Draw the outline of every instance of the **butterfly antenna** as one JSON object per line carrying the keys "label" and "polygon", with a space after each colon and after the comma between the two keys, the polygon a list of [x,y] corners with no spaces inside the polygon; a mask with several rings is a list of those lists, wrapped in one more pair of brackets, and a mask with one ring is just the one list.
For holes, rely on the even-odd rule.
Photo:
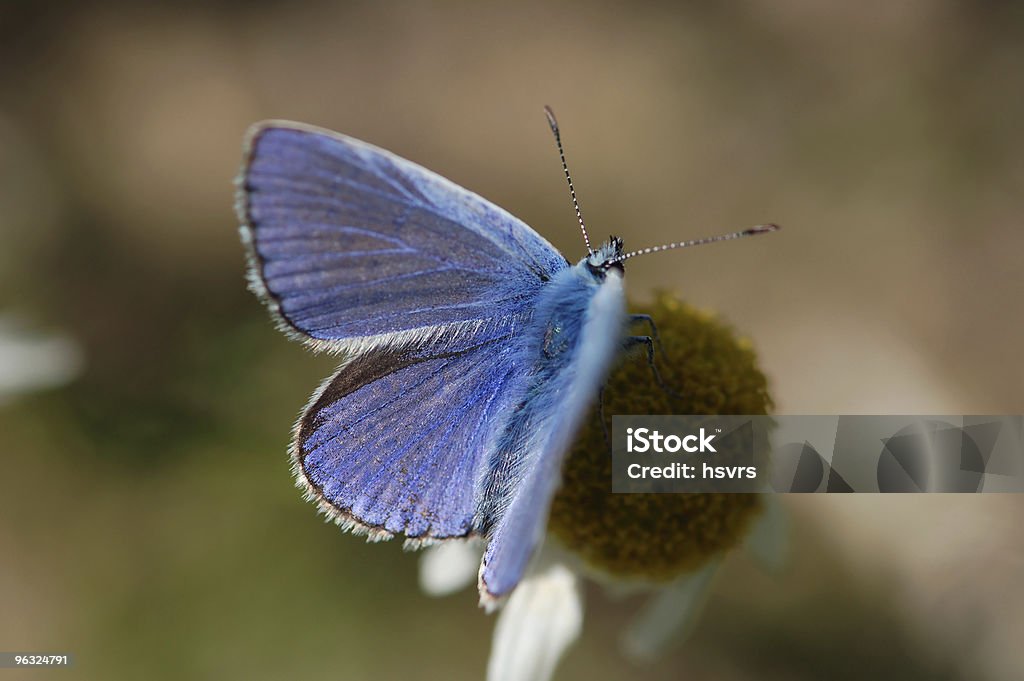
{"label": "butterfly antenna", "polygon": [[560,133],[557,121],[551,108],[545,105],[544,110],[550,127],[554,135],[566,179],[568,183],[572,200],[577,218],[582,232],[589,255],[593,253],[587,232],[577,199],[567,164],[560,136]]}
{"label": "butterfly antenna", "polygon": [[780,227],[775,224],[763,224],[745,230],[717,236],[703,238],[651,247],[627,253],[614,259],[613,262],[621,262],[636,256],[674,249],[682,248],[735,239],[778,231]]}

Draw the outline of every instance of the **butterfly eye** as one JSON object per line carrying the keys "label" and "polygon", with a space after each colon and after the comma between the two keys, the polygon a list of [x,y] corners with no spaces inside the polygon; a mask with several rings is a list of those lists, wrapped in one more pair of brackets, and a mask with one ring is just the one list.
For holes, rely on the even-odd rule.
{"label": "butterfly eye", "polygon": [[598,264],[593,264],[588,260],[586,263],[587,269],[594,277],[600,281],[604,280],[610,270],[616,270],[620,275],[624,275],[624,264],[620,261],[611,261],[607,260]]}

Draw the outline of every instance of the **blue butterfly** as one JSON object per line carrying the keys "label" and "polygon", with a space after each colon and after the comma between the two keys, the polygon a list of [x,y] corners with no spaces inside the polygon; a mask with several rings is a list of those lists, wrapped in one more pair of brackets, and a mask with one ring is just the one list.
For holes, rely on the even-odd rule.
{"label": "blue butterfly", "polygon": [[[412,547],[449,539],[476,537],[486,542],[478,578],[482,603],[492,605],[509,595],[522,578],[544,532],[549,506],[559,481],[562,462],[611,365],[624,346],[628,326],[623,285],[624,261],[633,255],[776,229],[770,224],[730,235],[625,253],[620,238],[592,250],[576,206],[589,253],[573,266],[545,239],[511,214],[424,168],[356,139],[295,122],[267,121],[250,129],[237,192],[241,234],[249,255],[249,287],[267,304],[282,331],[313,349],[343,355],[341,367],[318,388],[295,425],[290,451],[295,477],[310,499],[344,528],[376,540],[403,534]],[[556,119],[547,109],[568,180]]]}

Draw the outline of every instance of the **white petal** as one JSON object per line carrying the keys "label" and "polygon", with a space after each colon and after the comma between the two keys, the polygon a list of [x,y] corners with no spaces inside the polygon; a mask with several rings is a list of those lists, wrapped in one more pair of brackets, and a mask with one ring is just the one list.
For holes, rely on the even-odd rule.
{"label": "white petal", "polygon": [[720,559],[714,559],[697,572],[682,578],[663,589],[654,596],[637,618],[625,631],[622,641],[624,652],[635,660],[648,661],[655,657],[672,641],[681,641],[691,633],[706,601],[709,589],[720,563]]}
{"label": "white petal", "polygon": [[562,563],[552,563],[532,573],[516,588],[500,613],[494,633],[487,677],[487,681],[549,681],[563,652],[577,639],[582,629],[583,605],[581,589],[576,575]]}
{"label": "white petal", "polygon": [[9,396],[38,389],[59,386],[73,379],[81,369],[81,353],[77,345],[67,337],[38,335],[29,332],[16,321],[8,317],[0,317],[0,401]]}
{"label": "white petal", "polygon": [[745,545],[750,554],[766,571],[777,572],[782,569],[787,559],[789,547],[789,533],[788,518],[785,511],[773,494],[764,494],[762,498],[764,502],[764,506],[762,514],[746,539]]}
{"label": "white petal", "polygon": [[448,595],[464,588],[475,582],[481,557],[481,550],[472,543],[464,541],[448,541],[427,547],[421,557],[419,575],[421,589],[430,596]]}

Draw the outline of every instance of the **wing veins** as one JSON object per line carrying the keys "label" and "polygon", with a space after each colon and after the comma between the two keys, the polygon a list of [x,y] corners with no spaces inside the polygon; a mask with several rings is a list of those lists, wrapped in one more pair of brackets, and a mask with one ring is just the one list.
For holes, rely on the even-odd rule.
{"label": "wing veins", "polygon": [[[452,422],[451,426],[443,436],[427,453],[427,458],[419,462],[419,470],[428,469],[435,464],[445,449],[445,445],[458,428],[465,422],[471,410],[465,410]],[[414,513],[421,510],[420,506],[424,500],[424,489],[427,483],[422,475],[416,475],[414,484],[409,486],[409,500],[400,512],[404,525],[407,529]],[[486,416],[498,394],[504,387],[511,372],[507,370],[502,378],[488,393],[480,413]],[[447,465],[443,467],[444,481],[451,481],[455,474],[456,457],[450,457]],[[475,442],[481,431],[486,419],[482,418],[477,421],[476,427],[464,438],[464,442]],[[427,520],[427,526],[421,534],[429,534],[433,526],[433,521],[422,512],[420,516]],[[464,402],[463,407],[474,402],[479,402],[479,395],[472,395]],[[468,519],[468,525],[472,525],[472,511]]]}
{"label": "wing veins", "polygon": [[[385,172],[381,172],[381,169],[370,167],[371,162],[366,159],[360,151],[359,147],[352,144],[346,140],[346,146],[359,150],[353,155],[366,165],[361,166],[338,158],[329,152],[317,147],[304,147],[301,155],[296,154],[293,160],[298,161],[306,161],[308,156],[313,156],[317,162],[310,165],[313,168],[324,171],[333,176],[337,175],[331,171],[340,164],[354,168],[383,182],[399,193],[411,197],[406,187],[395,186]],[[387,170],[395,170],[398,175],[402,174],[392,160],[385,157],[386,162],[392,167]],[[333,142],[340,141],[335,138],[328,136],[321,135],[319,136]],[[308,163],[303,166],[309,167]]]}
{"label": "wing veins", "polygon": [[[512,301],[523,297],[527,294],[519,294],[492,301],[447,305],[437,305],[406,310],[387,315],[367,316],[362,320],[370,320],[383,321],[397,319],[422,312],[441,310],[471,310],[477,307],[484,309],[494,307],[502,303]],[[516,315],[506,315],[506,317],[494,317],[480,316],[457,321],[444,325],[429,325],[416,328],[437,328],[467,322],[479,321],[486,322],[511,317]],[[338,315],[339,311],[330,311],[304,318],[303,322],[307,324],[315,320],[321,320],[331,315]],[[386,333],[374,334],[366,337],[386,335]],[[292,314],[290,310],[286,314]]]}
{"label": "wing veins", "polygon": [[[490,339],[456,352],[445,353],[417,358],[395,370],[376,379],[363,384],[353,390],[354,392],[374,382],[401,370],[413,365],[437,359],[457,358],[486,346],[496,344],[508,339],[512,334],[501,337]],[[324,444],[334,441],[343,433],[356,426],[364,420],[373,416],[401,400],[405,394],[396,394],[393,398],[376,409],[367,412],[347,426],[342,426],[337,434],[325,440],[312,450],[306,450],[303,458],[318,451]],[[325,425],[336,422],[336,418],[330,418],[316,424],[312,430],[317,430]],[[433,376],[426,376],[411,388],[416,389],[429,380]],[[352,393],[346,393],[332,402],[339,401]],[[320,405],[315,405],[310,411],[314,410]]]}
{"label": "wing veins", "polygon": [[[397,201],[393,198],[378,190],[342,179],[340,183],[379,198],[384,201],[419,209],[446,224],[453,225],[481,237],[509,258],[515,261],[524,261],[520,253],[513,252],[504,244],[489,237],[497,230],[475,229],[469,225],[458,222],[443,214],[441,209],[422,200],[411,199],[406,202]],[[309,204],[298,205],[277,202],[276,207],[281,208],[289,208],[300,212],[309,208]],[[299,194],[314,198],[321,198],[331,202],[330,195],[326,195],[321,191],[315,191],[311,193],[295,190]],[[252,214],[252,202],[247,196],[245,207],[247,216],[251,224],[255,226],[257,222]],[[485,202],[490,209],[500,212],[502,211],[477,195],[471,194],[480,200]],[[532,268],[526,268],[532,274],[539,276]],[[259,193],[258,189],[250,188],[248,192]],[[518,219],[506,213],[511,219],[521,223]],[[258,244],[260,239],[254,234],[254,240]],[[529,254],[529,250],[523,248],[521,252]],[[463,192],[472,194],[463,188]],[[532,253],[529,258],[533,259]]]}
{"label": "wing veins", "polygon": [[[369,479],[360,479],[356,481],[362,487],[372,487],[383,476],[392,472],[391,467],[441,427],[447,425],[447,430],[443,434],[446,438],[452,431],[456,429],[465,417],[465,408],[474,401],[475,396],[471,392],[461,402],[458,406],[458,412],[452,420],[438,420],[416,438],[409,441],[400,448],[390,453],[387,458],[379,463],[379,469],[373,473]],[[467,369],[456,385],[460,386],[471,380]],[[383,489],[379,490],[377,498],[392,488],[393,484],[387,484]],[[483,360],[479,360],[471,367],[475,370],[482,364]],[[448,368],[451,363],[447,363],[444,368]],[[429,378],[437,378],[436,373]],[[427,452],[434,452],[433,448]]]}

